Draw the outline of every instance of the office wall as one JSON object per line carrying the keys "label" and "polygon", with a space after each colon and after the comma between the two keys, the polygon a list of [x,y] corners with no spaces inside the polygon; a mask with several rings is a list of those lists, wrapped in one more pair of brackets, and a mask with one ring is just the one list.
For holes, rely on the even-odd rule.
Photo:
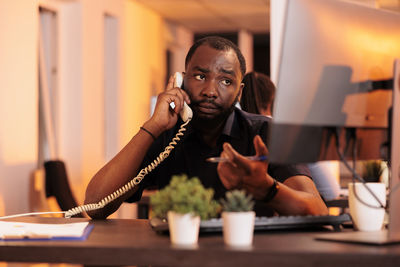
{"label": "office wall", "polygon": [[185,70],[185,64],[184,64],[187,53],[193,43],[194,33],[182,26],[171,22],[166,25],[165,30],[167,49],[171,52],[171,56],[169,64],[170,72],[171,74],[177,72],[181,72]]}
{"label": "office wall", "polygon": [[112,74],[115,81],[115,93],[117,97],[115,109],[108,110],[112,118],[116,118],[114,137],[114,151],[118,151],[136,132],[149,115],[150,105],[150,96],[163,90],[165,74],[165,42],[164,30],[165,24],[162,18],[154,12],[131,0],[83,0],[69,1],[47,0],[33,1],[15,0],[13,1],[0,1],[0,198],[0,215],[24,212],[29,212],[28,198],[29,180],[30,173],[36,168],[38,149],[38,71],[37,65],[38,21],[38,7],[42,6],[57,13],[58,42],[57,46],[58,76],[57,124],[59,158],[65,162],[73,191],[79,203],[83,202],[86,185],[95,173],[106,161],[105,144],[106,106],[105,81],[110,71],[105,66],[105,52],[104,37],[106,16],[111,17],[117,26],[117,32],[112,34],[117,37],[114,63],[118,71]]}
{"label": "office wall", "polygon": [[[122,37],[122,45],[121,49],[123,55],[121,59],[121,85],[118,100],[119,125],[118,130],[118,150],[128,143],[131,138],[136,134],[142,124],[149,118],[150,112],[150,102],[151,96],[156,95],[164,89],[165,85],[164,79],[166,62],[165,55],[165,23],[161,17],[157,14],[145,7],[132,1],[124,1],[124,7],[123,22],[121,27]],[[135,206],[128,204],[123,204],[121,208],[112,216],[117,216],[121,218],[130,218],[135,214]]]}
{"label": "office wall", "polygon": [[28,210],[27,198],[29,174],[36,168],[37,151],[37,86],[38,82],[37,75],[37,65],[36,61],[37,55],[37,14],[35,1],[17,0],[13,1],[0,1],[0,214],[11,213]]}
{"label": "office wall", "polygon": [[150,97],[162,91],[165,86],[165,40],[164,29],[165,25],[161,17],[155,13],[139,4],[128,0],[125,4],[124,43],[124,63],[123,80],[124,84],[121,96],[121,129],[120,134],[121,145],[126,144],[138,130],[145,120],[149,118],[150,110]]}

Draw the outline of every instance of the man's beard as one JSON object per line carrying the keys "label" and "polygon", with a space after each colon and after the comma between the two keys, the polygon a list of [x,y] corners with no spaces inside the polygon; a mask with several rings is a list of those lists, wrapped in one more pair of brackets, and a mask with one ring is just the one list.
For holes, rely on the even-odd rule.
{"label": "man's beard", "polygon": [[225,123],[226,120],[233,111],[237,102],[238,102],[239,94],[238,94],[232,104],[232,105],[227,108],[223,109],[223,107],[212,100],[213,99],[194,102],[193,100],[190,105],[195,107],[202,103],[208,103],[214,105],[215,108],[221,110],[221,112],[217,115],[212,117],[202,116],[200,115],[196,112],[194,112],[192,124],[198,126],[195,128],[208,128],[212,129],[219,126],[223,123]]}

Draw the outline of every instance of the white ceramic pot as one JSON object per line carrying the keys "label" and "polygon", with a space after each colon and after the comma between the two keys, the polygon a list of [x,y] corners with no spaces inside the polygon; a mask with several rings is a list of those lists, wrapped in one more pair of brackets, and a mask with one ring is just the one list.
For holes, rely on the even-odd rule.
{"label": "white ceramic pot", "polygon": [[172,244],[181,245],[192,245],[197,244],[198,240],[200,223],[200,216],[194,216],[191,214],[181,214],[171,211],[169,211],[167,215],[170,235],[170,239]]}
{"label": "white ceramic pot", "polygon": [[223,235],[225,244],[232,246],[250,246],[253,241],[254,228],[255,216],[255,211],[250,211],[248,212],[222,212],[223,226]]}
{"label": "white ceramic pot", "polygon": [[352,218],[354,224],[357,230],[364,231],[376,231],[381,230],[383,225],[385,213],[385,209],[380,207],[379,203],[369,191],[366,186],[373,192],[383,205],[386,205],[386,187],[384,183],[349,183],[348,187],[349,191],[349,204],[350,214]]}

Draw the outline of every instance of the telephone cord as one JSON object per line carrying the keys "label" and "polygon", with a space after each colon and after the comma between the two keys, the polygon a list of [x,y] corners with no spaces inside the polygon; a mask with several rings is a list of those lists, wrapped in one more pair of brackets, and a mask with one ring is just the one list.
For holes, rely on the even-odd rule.
{"label": "telephone cord", "polygon": [[123,186],[118,189],[114,192],[104,198],[97,203],[91,203],[83,205],[70,209],[65,212],[65,217],[70,218],[75,215],[85,212],[100,209],[104,207],[108,204],[126,193],[132,189],[140,183],[144,177],[146,175],[152,171],[162,162],[167,158],[178,142],[183,135],[186,130],[186,125],[191,121],[189,119],[181,125],[179,130],[175,136],[164,150],[164,151],[160,153],[156,159],[147,166],[140,171],[138,175]]}

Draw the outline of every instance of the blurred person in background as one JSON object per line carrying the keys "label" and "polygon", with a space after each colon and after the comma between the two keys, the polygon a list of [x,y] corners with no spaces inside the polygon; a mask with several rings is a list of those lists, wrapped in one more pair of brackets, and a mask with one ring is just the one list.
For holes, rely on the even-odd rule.
{"label": "blurred person in background", "polygon": [[274,84],[267,75],[259,72],[249,72],[244,76],[243,81],[245,88],[242,93],[242,97],[240,101],[240,105],[243,110],[249,112],[249,113],[260,114],[271,117],[272,115],[273,106],[275,95],[275,91],[276,89]]}

